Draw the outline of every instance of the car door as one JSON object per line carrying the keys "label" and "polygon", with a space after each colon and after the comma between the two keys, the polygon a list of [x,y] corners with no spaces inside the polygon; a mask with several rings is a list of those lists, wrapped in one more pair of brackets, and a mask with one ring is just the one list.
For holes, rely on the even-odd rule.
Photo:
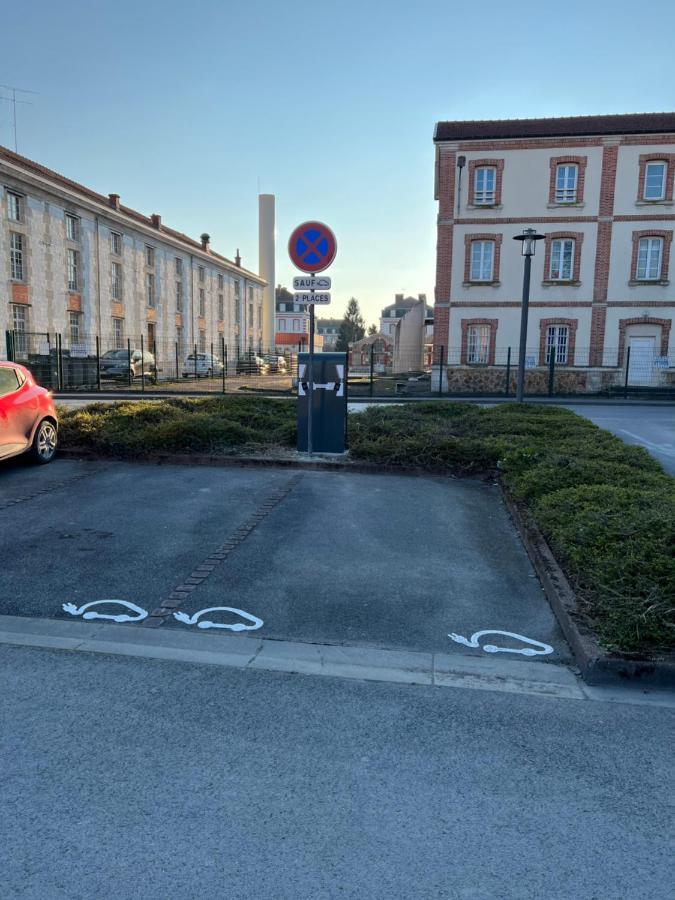
{"label": "car door", "polygon": [[38,412],[38,397],[20,371],[11,366],[0,366],[0,458],[11,456],[22,452],[27,449],[30,443],[33,428]]}

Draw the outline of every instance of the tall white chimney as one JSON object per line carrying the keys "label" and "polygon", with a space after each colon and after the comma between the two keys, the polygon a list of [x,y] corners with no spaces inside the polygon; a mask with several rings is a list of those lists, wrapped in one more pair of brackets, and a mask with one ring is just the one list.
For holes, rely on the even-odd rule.
{"label": "tall white chimney", "polygon": [[259,275],[267,281],[263,297],[263,333],[262,340],[264,350],[274,351],[275,339],[275,196],[271,194],[259,194]]}

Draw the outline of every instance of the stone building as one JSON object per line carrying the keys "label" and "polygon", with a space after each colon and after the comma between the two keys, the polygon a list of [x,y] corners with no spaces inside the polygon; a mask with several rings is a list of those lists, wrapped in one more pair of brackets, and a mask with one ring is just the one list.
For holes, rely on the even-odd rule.
{"label": "stone building", "polygon": [[[197,241],[165,225],[158,214],[146,216],[122,204],[119,195],[97,193],[7,149],[0,147],[0,330],[13,333],[16,357],[39,351],[59,333],[64,348],[84,354],[91,352],[98,335],[101,351],[126,347],[128,338],[137,346],[142,335],[147,348],[156,347],[159,360],[185,354],[196,344],[202,351],[226,343],[230,353],[258,347],[262,339],[262,305],[263,279],[242,267],[238,254],[234,262],[212,250],[208,233]],[[3,336],[0,353],[6,350]]]}
{"label": "stone building", "polygon": [[317,334],[321,335],[323,339],[323,351],[335,351],[339,336],[340,328],[343,319],[325,318],[325,319],[317,318],[316,323]]}
{"label": "stone building", "polygon": [[437,122],[434,138],[436,150],[435,195],[438,205],[434,344],[437,352],[443,346],[446,361],[461,366],[503,366],[508,347],[518,348],[524,259],[513,237],[531,225],[544,235],[533,259],[527,344],[528,367],[545,367],[553,356],[556,366],[584,370],[585,386],[620,380],[630,352],[629,381],[634,384],[651,384],[671,378],[675,369],[675,348],[672,324],[675,313],[675,289],[668,270],[675,218],[673,191],[675,175],[675,113],[494,121]]}

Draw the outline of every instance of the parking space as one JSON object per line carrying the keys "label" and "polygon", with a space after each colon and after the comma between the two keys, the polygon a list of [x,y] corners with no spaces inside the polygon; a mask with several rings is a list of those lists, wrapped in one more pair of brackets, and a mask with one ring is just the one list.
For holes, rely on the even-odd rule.
{"label": "parking space", "polygon": [[[485,636],[472,648],[450,641],[449,632],[468,639],[480,630],[508,631],[554,648],[543,660],[568,659],[568,650],[494,484],[452,479],[268,469],[181,467],[59,461],[38,470],[17,463],[0,466],[0,492],[29,498],[0,510],[2,532],[11,536],[0,549],[0,614],[59,617],[65,602],[80,610],[84,604],[107,599],[125,600],[150,613],[170,598],[187,623],[166,615],[160,628],[198,628],[198,621],[222,624],[264,622],[255,633],[263,638],[482,654],[485,642],[515,649],[533,646],[505,635]],[[24,493],[30,479],[59,486],[34,496]],[[238,609],[254,619],[227,612],[201,613],[222,606]],[[215,627],[207,633],[233,634]],[[523,658],[506,652],[504,658]]]}

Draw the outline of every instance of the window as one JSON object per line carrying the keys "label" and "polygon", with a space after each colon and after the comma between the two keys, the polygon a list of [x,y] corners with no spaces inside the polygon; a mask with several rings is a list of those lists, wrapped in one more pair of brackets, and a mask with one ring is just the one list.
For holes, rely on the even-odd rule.
{"label": "window", "polygon": [[278,322],[278,329],[281,333],[286,331],[286,319],[279,319]]}
{"label": "window", "polygon": [[297,332],[301,331],[300,320],[298,319],[293,319],[293,330]]}
{"label": "window", "polygon": [[198,315],[201,317],[205,317],[205,292],[203,288],[199,288],[199,311]]}
{"label": "window", "polygon": [[253,308],[253,304],[249,302],[248,315],[248,323],[249,327],[253,327],[254,321]]}
{"label": "window", "polygon": [[181,313],[183,309],[183,285],[181,281],[176,281],[176,312]]}
{"label": "window", "polygon": [[218,318],[220,321],[224,320],[224,299],[223,294],[219,294],[217,299],[218,307]]}
{"label": "window", "polygon": [[113,318],[113,343],[114,349],[123,349],[124,345],[124,319]]}
{"label": "window", "polygon": [[661,200],[665,198],[667,165],[665,161],[651,161],[646,164],[644,184],[644,200]]}
{"label": "window", "polygon": [[494,205],[496,198],[496,171],[495,167],[489,166],[483,166],[475,168],[474,197],[474,205]]}
{"label": "window", "polygon": [[184,333],[182,327],[178,326],[176,329],[176,340],[178,347],[178,352],[181,356],[183,347],[184,337]]}
{"label": "window", "polygon": [[206,353],[206,332],[203,330],[199,330],[199,337],[198,346],[199,352]]}
{"label": "window", "polygon": [[663,246],[663,239],[659,237],[648,237],[639,239],[637,262],[636,280],[658,280],[661,275],[661,266]]}
{"label": "window", "polygon": [[573,279],[575,243],[574,239],[559,239],[551,241],[550,271],[550,280],[568,281]]}
{"label": "window", "polygon": [[112,261],[111,264],[111,296],[113,300],[118,301],[122,300],[122,266],[117,262]]}
{"label": "window", "polygon": [[21,195],[11,192],[7,192],[8,206],[8,218],[13,221],[20,222],[24,220],[24,199]]}
{"label": "window", "polygon": [[494,241],[473,241],[471,244],[471,253],[470,276],[470,281],[491,281],[493,277]]}
{"label": "window", "polygon": [[69,241],[79,241],[80,227],[80,219],[74,215],[66,214],[65,220],[66,224],[66,236]]}
{"label": "window", "polygon": [[469,327],[467,338],[467,362],[473,364],[487,364],[489,357],[490,329],[490,325],[474,325]]}
{"label": "window", "polygon": [[78,276],[79,262],[79,252],[68,248],[67,253],[67,286],[69,291],[77,291],[79,282]]}
{"label": "window", "polygon": [[555,203],[575,203],[577,199],[578,167],[577,164],[563,164],[556,167],[556,178]]}
{"label": "window", "polygon": [[27,308],[21,305],[16,304],[12,306],[12,318],[14,337],[14,349],[16,354],[25,355],[27,351]]}
{"label": "window", "polygon": [[155,263],[155,248],[146,245],[145,250],[145,258],[147,267],[154,267]]}
{"label": "window", "polygon": [[114,232],[110,232],[110,252],[115,255],[121,255],[122,251],[122,235]]}
{"label": "window", "polygon": [[224,277],[223,275],[219,273],[217,277],[217,281],[218,287],[219,290],[223,290],[224,286]]}
{"label": "window", "polygon": [[182,276],[183,270],[183,262],[182,258],[175,258],[175,272],[176,276]]}
{"label": "window", "polygon": [[150,308],[155,306],[155,278],[154,274],[150,273],[146,273],[146,290],[147,304]]}
{"label": "window", "polygon": [[249,285],[248,292],[248,296],[249,302],[253,303],[253,287]]}
{"label": "window", "polygon": [[156,352],[155,342],[156,338],[155,331],[155,323],[148,323],[147,328],[148,339],[147,347],[148,351],[152,353]]}
{"label": "window", "polygon": [[23,235],[15,232],[10,232],[10,262],[11,278],[16,281],[24,281],[24,240]]}
{"label": "window", "polygon": [[203,266],[199,266],[198,271],[198,278],[200,283],[204,283],[205,281],[205,269]]}
{"label": "window", "polygon": [[241,306],[237,299],[235,301],[235,324],[240,326],[241,320]]}
{"label": "window", "polygon": [[257,323],[259,330],[262,326],[262,307],[260,304],[257,308]]}
{"label": "window", "polygon": [[235,280],[234,285],[234,291],[235,299],[239,299],[240,297],[240,282]]}
{"label": "window", "polygon": [[69,322],[70,344],[71,348],[75,345],[79,344],[80,340],[80,333],[81,317],[79,313],[75,312],[69,312]]}
{"label": "window", "polygon": [[569,326],[555,325],[547,327],[546,338],[546,344],[545,365],[550,364],[552,352],[554,355],[554,361],[558,364],[567,364],[568,358],[569,334]]}
{"label": "window", "polygon": [[20,385],[17,373],[17,370],[11,367],[2,367],[0,370],[0,397],[4,397],[18,389]]}

